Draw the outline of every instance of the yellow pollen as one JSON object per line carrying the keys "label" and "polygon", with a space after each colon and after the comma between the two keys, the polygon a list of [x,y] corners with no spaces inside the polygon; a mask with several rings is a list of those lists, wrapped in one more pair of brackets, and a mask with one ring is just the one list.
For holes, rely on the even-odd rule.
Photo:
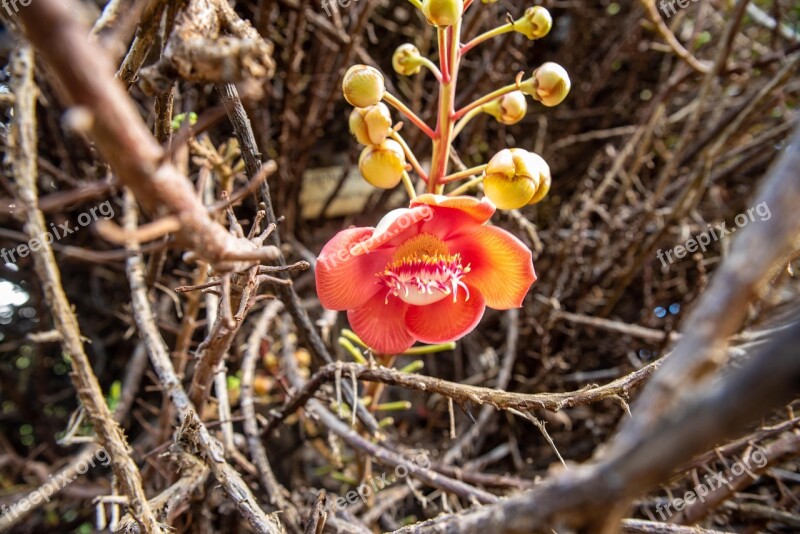
{"label": "yellow pollen", "polygon": [[392,257],[393,263],[401,263],[407,260],[413,260],[442,257],[449,255],[449,251],[445,243],[438,237],[431,234],[424,233],[418,235],[404,243],[396,249]]}

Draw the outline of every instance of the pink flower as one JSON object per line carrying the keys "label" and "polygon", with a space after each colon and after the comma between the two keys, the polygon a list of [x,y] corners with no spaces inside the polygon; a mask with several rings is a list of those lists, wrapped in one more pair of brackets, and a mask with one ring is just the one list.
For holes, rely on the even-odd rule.
{"label": "pink flower", "polygon": [[403,352],[416,342],[441,343],[457,340],[473,330],[482,317],[486,306],[500,310],[519,307],[536,277],[530,250],[514,236],[501,229],[485,225],[496,209],[486,197],[480,201],[472,197],[451,197],[427,194],[413,199],[409,209],[397,209],[387,214],[375,228],[351,228],[340,232],[329,241],[320,253],[316,269],[316,287],[322,306],[332,310],[346,310],[351,327],[364,342],[378,353],[391,354]]}

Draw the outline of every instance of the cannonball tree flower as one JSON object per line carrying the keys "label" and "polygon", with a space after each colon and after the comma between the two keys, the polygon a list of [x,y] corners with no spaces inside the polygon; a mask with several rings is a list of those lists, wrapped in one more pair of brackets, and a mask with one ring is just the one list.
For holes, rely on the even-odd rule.
{"label": "cannonball tree flower", "polygon": [[493,156],[487,165],[484,178],[484,193],[501,209],[517,209],[527,205],[537,203],[543,199],[549,191],[551,184],[550,170],[545,160],[537,154],[518,148],[513,148],[502,150]]}
{"label": "cannonball tree flower", "polygon": [[318,259],[316,269],[316,289],[322,305],[329,310],[346,311],[352,329],[372,349],[381,354],[400,354],[418,341],[429,343],[443,343],[459,339],[474,329],[482,317],[487,306],[499,310],[519,307],[536,277],[530,250],[518,239],[503,229],[485,225],[496,210],[491,200],[424,194],[411,201],[410,208],[394,210],[386,215],[375,228],[351,228],[340,232],[325,245]]}
{"label": "cannonball tree flower", "polygon": [[392,65],[396,73],[403,76],[410,76],[420,72],[422,64],[422,57],[417,47],[410,43],[406,43],[399,46],[395,51],[392,57]]}
{"label": "cannonball tree flower", "polygon": [[441,28],[451,26],[455,24],[461,19],[463,13],[464,5],[463,0],[422,0],[422,11],[430,24]]}
{"label": "cannonball tree flower", "polygon": [[342,87],[343,94],[348,103],[356,107],[364,108],[378,104],[383,97],[385,90],[384,77],[376,68],[360,64],[350,67],[343,78]]}
{"label": "cannonball tree flower", "polygon": [[542,38],[548,34],[552,27],[552,17],[547,9],[541,6],[533,6],[526,9],[522,17],[514,22],[513,27],[514,31],[521,33],[531,40]]}
{"label": "cannonball tree flower", "polygon": [[392,139],[386,139],[377,145],[370,145],[364,148],[359,158],[358,167],[365,180],[374,187],[385,189],[390,189],[396,186],[402,178],[406,163],[405,154],[401,145]]}
{"label": "cannonball tree flower", "polygon": [[391,124],[391,115],[387,106],[381,102],[378,104],[364,108],[354,108],[351,113],[349,119],[349,125],[351,133],[355,136],[359,143],[366,145],[377,145],[383,142],[387,138]]}
{"label": "cannonball tree flower", "polygon": [[546,106],[553,107],[559,104],[565,99],[569,92],[571,87],[571,83],[568,74],[564,68],[557,64],[552,62],[546,62],[533,71],[531,78],[519,84],[519,88],[522,92],[531,96]]}
{"label": "cannonball tree flower", "polygon": [[513,91],[483,106],[483,111],[488,114],[493,116],[497,121],[503,124],[510,125],[515,124],[523,119],[527,112],[527,103],[524,94],[520,91]]}

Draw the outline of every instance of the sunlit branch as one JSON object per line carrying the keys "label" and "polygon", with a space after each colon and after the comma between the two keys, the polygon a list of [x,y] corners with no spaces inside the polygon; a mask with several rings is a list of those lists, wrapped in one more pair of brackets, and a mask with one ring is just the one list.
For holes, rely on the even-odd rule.
{"label": "sunlit branch", "polygon": [[446,30],[439,28],[437,30],[438,38],[439,54],[442,78],[442,82],[446,84],[450,82],[451,76],[450,69],[448,64],[449,60],[448,54]]}
{"label": "sunlit branch", "polygon": [[476,100],[455,112],[454,119],[459,119],[472,110],[496,99],[504,95],[512,92],[518,89],[518,83],[510,84],[492,92]]}
{"label": "sunlit branch", "polygon": [[451,174],[439,180],[438,184],[445,184],[450,183],[466,178],[479,175],[487,168],[487,164],[483,164],[478,166],[454,173]]}
{"label": "sunlit branch", "polygon": [[412,201],[417,195],[413,184],[410,177],[407,172],[408,171],[403,170],[402,175],[402,181],[408,195]]}
{"label": "sunlit branch", "polygon": [[411,110],[402,102],[390,93],[388,91],[384,93],[383,99],[392,106],[407,117],[410,121],[418,127],[427,135],[432,139],[436,136],[435,132]]}
{"label": "sunlit branch", "polygon": [[465,183],[448,193],[447,192],[447,196],[457,196],[465,193],[475,186],[479,184],[483,181],[484,177],[482,176],[475,179]]}
{"label": "sunlit branch", "polygon": [[420,63],[431,71],[434,75],[439,83],[442,83],[443,79],[442,74],[438,67],[430,59],[423,57],[419,58]]}
{"label": "sunlit branch", "polygon": [[475,117],[479,115],[483,110],[481,105],[472,109],[462,118],[456,123],[453,133],[453,138],[457,137],[465,126]]}
{"label": "sunlit branch", "polygon": [[494,37],[513,31],[513,23],[507,23],[507,24],[494,28],[476,37],[462,46],[461,49],[461,54],[464,55],[470,50],[476,46]]}
{"label": "sunlit branch", "polygon": [[392,130],[389,135],[393,139],[399,143],[403,149],[407,159],[410,163],[415,171],[423,180],[428,181],[428,175],[424,170],[413,152],[399,133],[399,132]]}

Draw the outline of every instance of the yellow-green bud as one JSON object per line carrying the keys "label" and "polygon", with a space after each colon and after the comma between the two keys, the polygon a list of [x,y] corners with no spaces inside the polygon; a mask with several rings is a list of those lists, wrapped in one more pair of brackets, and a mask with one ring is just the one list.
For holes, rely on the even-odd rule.
{"label": "yellow-green bud", "polygon": [[400,144],[391,139],[385,139],[381,144],[364,147],[359,159],[359,170],[366,181],[375,187],[386,189],[394,188],[400,181],[406,164],[404,152]]}
{"label": "yellow-green bud", "polygon": [[501,150],[488,163],[483,181],[485,194],[499,209],[517,209],[529,204],[537,202],[545,196],[550,186],[550,172],[549,167],[543,158],[536,154],[522,149],[513,148]]}
{"label": "yellow-green bud", "polygon": [[546,106],[551,107],[556,106],[564,100],[569,92],[571,85],[569,77],[565,69],[556,63],[551,62],[547,62],[535,70],[530,78],[520,83],[519,88],[522,92],[531,96]]}
{"label": "yellow-green bud", "polygon": [[451,26],[460,20],[463,14],[463,0],[422,0],[422,11],[430,24],[439,27],[446,27]]}
{"label": "yellow-green bud", "polygon": [[514,22],[513,27],[514,31],[521,33],[531,40],[541,38],[545,36],[550,32],[552,25],[552,18],[548,10],[541,6],[534,6],[527,9],[522,17]]}
{"label": "yellow-green bud", "polygon": [[483,106],[483,111],[493,116],[498,122],[508,125],[514,124],[523,119],[527,111],[527,104],[525,96],[521,91],[513,91]]}
{"label": "yellow-green bud", "polygon": [[375,145],[379,144],[385,140],[391,127],[391,115],[389,109],[384,103],[380,103],[366,108],[354,108],[351,113],[349,119],[349,125],[351,133],[355,136],[359,143],[366,145]]}
{"label": "yellow-green bud", "polygon": [[353,106],[364,108],[379,103],[383,97],[385,91],[384,78],[382,74],[374,67],[363,65],[353,65],[346,73],[343,80],[342,88],[345,99]]}
{"label": "yellow-green bud", "polygon": [[399,75],[408,76],[419,73],[421,68],[421,55],[417,47],[409,43],[398,46],[392,57],[392,64],[394,69]]}

